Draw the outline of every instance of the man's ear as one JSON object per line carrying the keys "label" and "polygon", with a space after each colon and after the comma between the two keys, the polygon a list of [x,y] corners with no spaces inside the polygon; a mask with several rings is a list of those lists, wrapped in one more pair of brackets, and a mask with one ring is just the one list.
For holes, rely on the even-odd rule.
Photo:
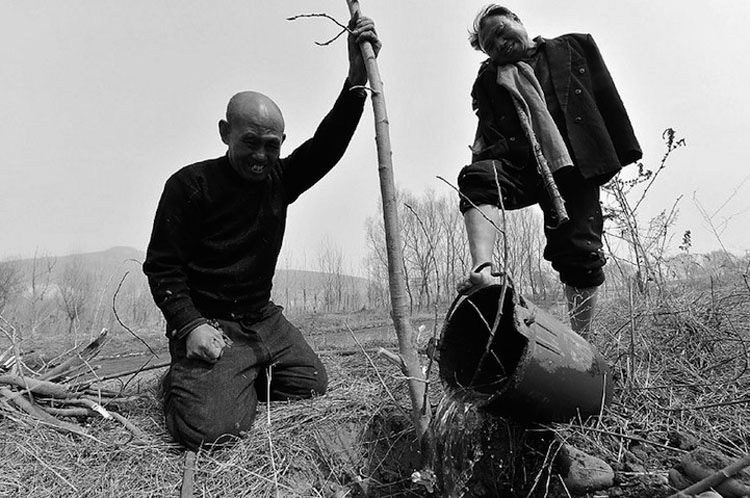
{"label": "man's ear", "polygon": [[225,119],[221,119],[218,124],[220,136],[223,143],[229,146],[229,131],[230,125]]}

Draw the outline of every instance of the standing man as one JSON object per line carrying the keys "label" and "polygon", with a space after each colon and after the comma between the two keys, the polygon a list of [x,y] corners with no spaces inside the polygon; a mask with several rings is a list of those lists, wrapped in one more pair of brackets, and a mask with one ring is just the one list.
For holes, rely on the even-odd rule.
{"label": "standing man", "polygon": [[349,72],[341,94],[312,137],[282,160],[279,155],[285,138],[283,116],[276,103],[261,93],[245,91],[231,97],[218,131],[228,150],[225,156],[185,166],[167,180],[157,211],[144,267],[155,302],[165,316],[172,364],[165,379],[164,408],[167,429],[178,442],[193,450],[201,445],[227,442],[253,426],[258,400],[294,400],[325,393],[328,379],[324,366],[295,326],[286,320],[280,307],[270,301],[272,281],[283,238],[288,206],[329,171],[342,157],[361,117],[366,95],[361,87],[368,79],[358,43],[368,40],[377,54],[381,45],[371,19],[360,17],[351,19],[348,40]]}
{"label": "standing man", "polygon": [[[457,287],[461,293],[492,283],[490,263],[497,236],[489,218],[498,226],[500,218],[498,208],[501,204],[507,209],[516,209],[539,203],[544,213],[547,244],[544,253],[564,283],[572,327],[576,332],[585,333],[589,331],[595,307],[597,288],[604,282],[602,240],[603,223],[599,188],[624,166],[640,159],[642,155],[628,116],[609,72],[591,35],[569,34],[550,39],[539,37],[531,39],[518,16],[503,6],[491,4],[480,10],[470,34],[470,44],[490,57],[481,66],[472,90],[473,106],[479,119],[471,164],[462,169],[458,181],[462,196],[460,208],[464,216],[474,268]],[[545,191],[537,167],[535,149],[542,151],[564,200],[570,220],[558,227],[551,201]]]}

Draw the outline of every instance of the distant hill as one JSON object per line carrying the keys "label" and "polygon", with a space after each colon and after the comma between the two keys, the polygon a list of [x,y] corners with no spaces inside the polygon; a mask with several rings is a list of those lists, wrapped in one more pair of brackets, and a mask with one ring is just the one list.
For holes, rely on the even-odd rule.
{"label": "distant hill", "polygon": [[[145,255],[144,251],[129,247],[114,247],[103,251],[73,254],[62,256],[44,256],[8,261],[1,264],[16,267],[21,288],[29,288],[33,277],[47,279],[54,284],[60,283],[67,268],[77,267],[94,277],[97,282],[107,282],[106,289],[112,289],[128,271],[128,281],[133,285],[146,285],[141,268]],[[313,310],[358,309],[365,305],[369,281],[363,278],[346,275],[336,275],[320,272],[304,270],[277,269],[274,281],[272,300],[286,307]]]}

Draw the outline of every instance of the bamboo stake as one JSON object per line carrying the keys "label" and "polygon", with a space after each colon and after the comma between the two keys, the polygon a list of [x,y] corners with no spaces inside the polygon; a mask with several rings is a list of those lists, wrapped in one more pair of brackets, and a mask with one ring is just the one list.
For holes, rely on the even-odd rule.
{"label": "bamboo stake", "polygon": [[715,473],[709,476],[681,491],[669,496],[668,498],[684,498],[698,494],[711,488],[714,488],[732,476],[750,465],[750,454],[749,454]]}
{"label": "bamboo stake", "polygon": [[[396,200],[396,193],[393,172],[389,127],[382,82],[374,51],[369,42],[361,42],[360,47],[365,63],[372,96],[375,124],[378,165],[382,200],[387,254],[392,317],[398,339],[399,353],[403,363],[402,370],[407,379],[412,406],[412,417],[417,434],[421,438],[427,434],[431,415],[430,410],[423,410],[423,400],[426,384],[417,353],[414,328],[408,316],[408,301],[403,264],[403,257]],[[358,0],[346,0],[351,15],[356,16],[361,12]]]}

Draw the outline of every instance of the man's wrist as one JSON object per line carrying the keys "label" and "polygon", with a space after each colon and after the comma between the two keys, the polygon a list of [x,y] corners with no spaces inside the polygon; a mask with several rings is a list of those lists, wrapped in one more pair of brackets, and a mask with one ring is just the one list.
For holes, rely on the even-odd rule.
{"label": "man's wrist", "polygon": [[203,317],[199,317],[178,328],[171,330],[170,338],[174,340],[180,340],[185,338],[194,330],[200,326],[204,324],[209,323],[207,319]]}
{"label": "man's wrist", "polygon": [[348,92],[362,98],[366,98],[367,94],[366,87],[366,81],[360,84],[353,83],[351,77],[347,77],[345,81],[345,87]]}

